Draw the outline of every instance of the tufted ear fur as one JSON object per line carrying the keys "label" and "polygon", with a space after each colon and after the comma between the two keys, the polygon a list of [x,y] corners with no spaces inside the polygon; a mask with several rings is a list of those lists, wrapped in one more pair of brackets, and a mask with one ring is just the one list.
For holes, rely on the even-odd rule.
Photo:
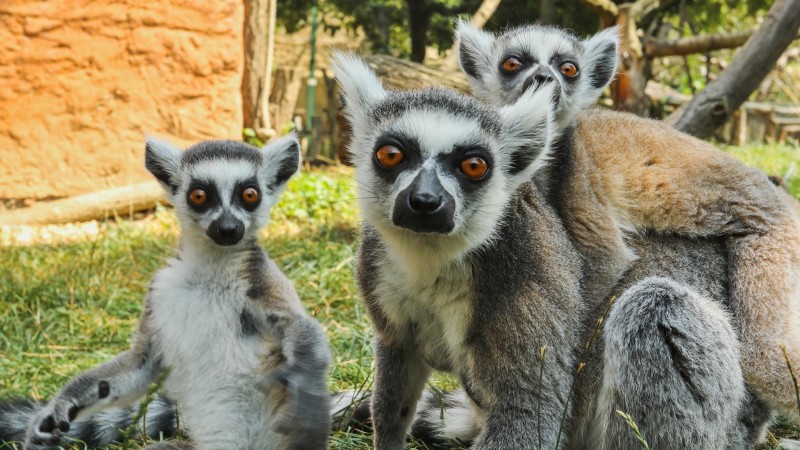
{"label": "tufted ear fur", "polygon": [[178,186],[178,177],[180,166],[180,162],[182,151],[168,142],[159,140],[151,136],[147,136],[145,150],[145,167],[160,183],[169,194],[173,195],[177,192]]}
{"label": "tufted ear fur", "polygon": [[492,48],[495,38],[493,34],[481,30],[472,25],[469,21],[459,19],[456,23],[455,39],[457,43],[459,63],[463,71],[467,76],[474,89],[479,85],[483,84],[482,78],[485,74],[494,72],[491,61],[488,56],[492,54]]}
{"label": "tufted ear fur", "polygon": [[299,143],[294,134],[294,132],[283,137],[272,140],[261,149],[265,156],[265,162],[264,166],[261,170],[261,175],[265,181],[266,185],[274,192],[283,189],[290,178],[298,171],[300,163],[300,148]]}
{"label": "tufted ear fur", "polygon": [[554,84],[550,83],[537,90],[528,89],[516,103],[502,108],[501,113],[504,124],[504,137],[503,148],[507,153],[507,167],[506,171],[514,187],[530,179],[534,173],[546,164],[550,150],[551,144],[555,139],[554,110],[555,106],[554,89]]}
{"label": "tufted ear fur", "polygon": [[335,52],[332,57],[333,63],[333,69],[340,87],[340,91],[342,95],[344,109],[347,116],[354,128],[362,128],[367,126],[368,112],[373,106],[387,95],[380,80],[368,66],[364,60],[350,53]]}
{"label": "tufted ear fur", "polygon": [[595,92],[590,96],[595,99],[599,97],[600,93],[613,79],[616,74],[618,65],[618,52],[619,42],[618,27],[614,26],[603,30],[599,32],[584,42],[584,46],[586,59],[583,63],[583,66],[589,68],[590,89]]}

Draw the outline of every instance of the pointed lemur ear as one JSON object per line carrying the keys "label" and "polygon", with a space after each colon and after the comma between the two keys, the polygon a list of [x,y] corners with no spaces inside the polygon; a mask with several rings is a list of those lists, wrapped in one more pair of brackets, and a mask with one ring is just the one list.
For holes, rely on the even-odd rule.
{"label": "pointed lemur ear", "polygon": [[501,109],[501,115],[504,122],[504,137],[503,148],[507,155],[506,172],[513,184],[517,185],[530,179],[533,174],[546,164],[551,145],[555,138],[554,113],[556,99],[555,98],[554,84],[550,83],[536,90],[529,89],[520,97],[516,103],[505,107]]}
{"label": "pointed lemur ear", "polygon": [[385,98],[387,94],[383,87],[381,82],[375,74],[368,66],[364,60],[350,53],[335,52],[332,57],[335,75],[340,87],[345,112],[353,126],[359,127],[366,124],[368,112],[376,103]]}
{"label": "pointed lemur ear", "polygon": [[618,27],[614,26],[605,29],[599,32],[584,42],[586,61],[583,66],[589,68],[590,85],[592,89],[601,90],[611,82],[616,74],[618,65],[618,52],[619,42]]}
{"label": "pointed lemur ear", "polygon": [[168,142],[159,140],[150,136],[146,136],[145,161],[145,167],[161,184],[170,194],[176,194],[179,182],[178,177],[180,166],[180,162],[182,151],[178,148]]}
{"label": "pointed lemur ear", "polygon": [[459,19],[456,23],[455,39],[457,43],[459,62],[464,73],[469,77],[472,82],[481,82],[481,75],[484,73],[492,73],[493,69],[489,57],[492,53],[492,47],[495,37],[493,34],[478,29],[467,20]]}
{"label": "pointed lemur ear", "polygon": [[288,181],[298,170],[300,163],[300,147],[295,135],[292,133],[283,137],[274,140],[270,142],[261,149],[265,155],[266,163],[261,171],[267,186],[274,191],[282,189]]}

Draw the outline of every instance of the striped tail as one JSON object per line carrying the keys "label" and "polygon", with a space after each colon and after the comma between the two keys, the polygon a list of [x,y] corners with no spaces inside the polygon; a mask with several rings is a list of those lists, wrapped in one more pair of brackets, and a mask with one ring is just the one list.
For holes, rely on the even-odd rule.
{"label": "striped tail", "polygon": [[[139,416],[139,405],[126,408],[112,408],[96,413],[85,419],[74,423],[60,444],[66,448],[76,443],[84,443],[86,448],[98,448],[114,443],[121,443],[125,440],[124,431],[130,429],[134,418]],[[45,406],[47,402],[16,398],[0,400],[0,449],[5,444],[10,448],[15,448],[10,444],[17,444],[20,448],[24,440],[27,426],[31,419]],[[176,429],[176,407],[175,402],[158,394],[148,405],[143,420],[139,421],[130,438],[141,440],[144,429],[149,439],[156,440],[166,439],[175,435]]]}
{"label": "striped tail", "polygon": [[[412,438],[423,443],[429,448],[467,448],[477,437],[483,426],[484,419],[465,392],[460,389],[451,393],[426,390],[418,403],[410,434]],[[334,431],[361,432],[371,432],[370,391],[343,391],[332,395],[332,410]]]}

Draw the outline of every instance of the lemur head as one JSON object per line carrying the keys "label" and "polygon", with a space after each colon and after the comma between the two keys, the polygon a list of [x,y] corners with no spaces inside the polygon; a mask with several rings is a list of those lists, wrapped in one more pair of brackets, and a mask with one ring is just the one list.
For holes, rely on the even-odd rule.
{"label": "lemur head", "polygon": [[616,27],[605,29],[587,40],[581,40],[564,30],[550,26],[530,25],[512,29],[497,35],[477,29],[467,21],[458,21],[456,29],[460,64],[470,83],[474,95],[486,101],[501,105],[513,104],[525,91],[549,84],[555,85],[557,99],[556,118],[559,128],[571,123],[575,115],[597,99],[616,74],[618,59],[618,37]]}
{"label": "lemur head", "polygon": [[293,135],[272,142],[260,149],[241,142],[221,140],[202,142],[183,151],[166,142],[148,138],[146,143],[145,166],[162,185],[180,220],[184,238],[201,245],[210,245],[216,248],[235,246],[248,237],[255,237],[258,230],[266,224],[270,209],[275,203],[290,177],[299,169],[299,145]]}
{"label": "lemur head", "polygon": [[341,90],[346,114],[352,125],[351,152],[361,193],[360,202],[365,219],[398,251],[428,251],[431,257],[448,260],[457,259],[492,238],[509,199],[518,185],[530,179],[533,172],[543,165],[549,151],[552,134],[552,86],[526,92],[516,104],[505,107],[495,107],[450,90],[433,88],[416,91],[387,91],[364,61],[350,55],[338,54],[335,58],[335,71]]}

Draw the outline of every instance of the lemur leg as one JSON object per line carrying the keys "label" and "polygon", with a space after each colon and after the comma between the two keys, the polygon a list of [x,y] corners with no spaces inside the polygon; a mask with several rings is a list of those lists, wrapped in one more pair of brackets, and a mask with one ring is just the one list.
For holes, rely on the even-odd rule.
{"label": "lemur leg", "polygon": [[374,445],[377,450],[396,450],[405,448],[406,436],[410,428],[418,402],[430,373],[430,369],[415,352],[403,346],[404,344],[378,334],[375,341],[375,382],[371,408],[374,432]]}
{"label": "lemur leg", "polygon": [[604,371],[597,402],[594,438],[607,449],[629,449],[642,448],[632,429],[615,411],[621,411],[630,415],[651,448],[730,448],[729,436],[739,425],[739,408],[747,394],[739,362],[739,350],[736,335],[727,317],[717,304],[696,294],[684,286],[664,278],[647,278],[627,290],[617,301],[609,315],[604,330]]}
{"label": "lemur leg", "polygon": [[774,417],[774,410],[771,405],[754,392],[748,386],[747,394],[739,414],[739,425],[734,429],[728,442],[728,448],[753,448],[755,443],[761,443],[766,441],[768,427]]}
{"label": "lemur leg", "polygon": [[62,438],[69,430],[73,421],[78,421],[99,410],[115,406],[127,406],[145,393],[149,384],[155,380],[161,369],[152,349],[146,309],[141,320],[132,348],[120,354],[112,360],[80,374],[74,378],[33,418],[28,426],[25,448],[57,448]]}
{"label": "lemur leg", "polygon": [[288,449],[318,449],[325,448],[331,427],[330,398],[327,387],[326,373],[331,361],[330,353],[324,331],[316,320],[301,314],[270,314],[268,318],[274,332],[281,337],[281,353],[284,360],[276,369],[267,372],[263,379],[257,381],[259,389],[273,401],[269,403],[279,405],[274,409],[271,421],[273,430],[284,436],[280,447]]}
{"label": "lemur leg", "polygon": [[739,324],[742,346],[742,366],[747,380],[755,389],[783,412],[798,417],[798,412],[794,387],[780,344],[784,344],[792,366],[795,370],[800,369],[800,227],[795,221],[769,229],[767,233],[729,238],[727,243],[731,276],[731,310]]}

